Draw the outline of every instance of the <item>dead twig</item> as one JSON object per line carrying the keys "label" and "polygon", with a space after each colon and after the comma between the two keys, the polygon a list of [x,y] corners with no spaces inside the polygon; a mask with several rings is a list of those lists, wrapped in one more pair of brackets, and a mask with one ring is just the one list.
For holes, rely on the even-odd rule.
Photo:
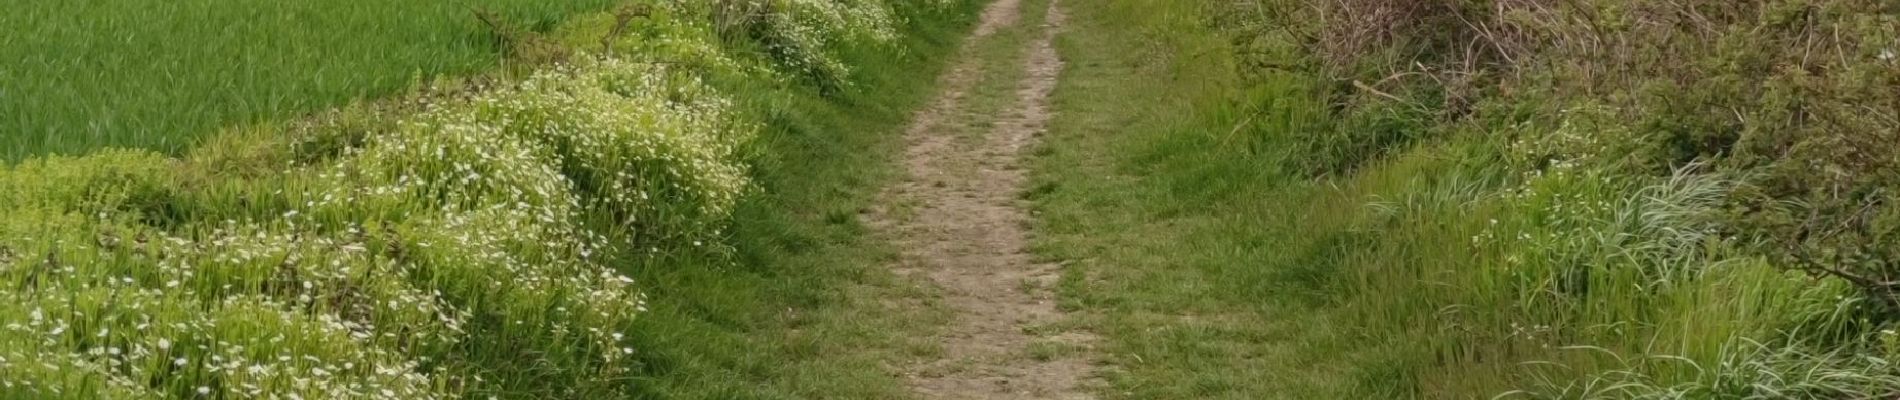
{"label": "dead twig", "polygon": [[615,24],[600,40],[602,54],[611,54],[613,39],[623,36],[633,20],[637,18],[646,18],[651,16],[652,11],[651,6],[643,4],[623,6],[615,12]]}
{"label": "dead twig", "polygon": [[1352,80],[1351,85],[1365,92],[1399,102],[1404,103],[1408,103],[1405,99],[1379,90],[1358,80]]}

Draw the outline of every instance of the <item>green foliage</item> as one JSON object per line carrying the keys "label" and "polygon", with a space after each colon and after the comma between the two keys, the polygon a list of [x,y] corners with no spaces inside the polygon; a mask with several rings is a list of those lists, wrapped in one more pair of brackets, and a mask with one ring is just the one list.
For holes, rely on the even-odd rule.
{"label": "green foliage", "polygon": [[[721,0],[705,2],[695,7],[713,17],[718,36],[728,41],[755,46],[766,54],[776,69],[815,84],[829,92],[835,92],[850,82],[851,69],[838,54],[839,48],[887,42],[896,38],[897,15],[890,4],[875,0]],[[950,3],[943,1],[930,1],[926,6],[941,8]]]}
{"label": "green foliage", "polygon": [[[1265,127],[1265,135],[1294,149],[1278,161],[1311,173],[1345,173],[1331,182],[1345,189],[1320,203],[1368,204],[1370,211],[1310,212],[1320,216],[1352,216],[1335,222],[1313,219],[1307,228],[1331,226],[1372,237],[1368,246],[1336,264],[1342,307],[1357,324],[1392,333],[1383,342],[1426,351],[1390,355],[1403,379],[1395,392],[1430,397],[1486,396],[1526,384],[1540,389],[1512,392],[1540,397],[1643,396],[1884,396],[1895,390],[1879,367],[1841,364],[1866,352],[1884,357],[1868,339],[1893,310],[1894,230],[1886,218],[1895,185],[1892,147],[1895,94],[1866,91],[1899,80],[1891,55],[1895,9],[1858,0],[1653,3],[1623,1],[1422,3],[1369,0],[1313,3],[1258,1],[1237,3],[1225,26],[1249,65],[1282,65],[1255,75],[1291,74],[1334,84],[1314,85],[1334,122],[1290,134]],[[1756,381],[1768,371],[1804,368],[1874,373],[1843,387],[1820,377],[1791,379],[1744,393],[1722,388],[1676,390],[1730,381]],[[1641,366],[1546,349],[1582,346],[1621,356],[1681,360]],[[1814,284],[1773,273],[1775,266],[1840,280]],[[1858,288],[1864,298],[1834,298],[1847,292],[1839,283]],[[1547,363],[1551,368],[1516,369],[1518,362]],[[1701,368],[1718,363],[1762,368]],[[1648,395],[1625,389],[1664,388]],[[1753,351],[1735,344],[1755,340]]]}
{"label": "green foliage", "polygon": [[[1870,121],[1893,120],[1892,94],[1864,92],[1893,78],[1889,35],[1894,9],[1865,1],[1668,2],[1592,1],[1256,1],[1195,3],[1197,8],[1126,0],[1081,6],[1077,17],[1125,34],[1073,44],[1135,54],[1083,62],[1065,99],[1082,113],[1057,120],[1039,202],[1045,253],[1075,261],[1067,292],[1080,306],[1104,310],[1094,324],[1110,338],[1112,392],[1133,398],[1371,397],[1376,398],[1875,398],[1895,395],[1888,267],[1893,243],[1892,180],[1890,131]],[[1132,111],[1101,100],[1120,93],[1156,94],[1189,105],[1180,110]]]}
{"label": "green foliage", "polygon": [[[1579,380],[1566,382],[1540,382],[1547,386],[1534,391],[1507,392],[1504,397],[1548,398],[1559,399],[1584,398],[1675,399],[1692,398],[1753,399],[1778,399],[1793,398],[1812,399],[1865,397],[1868,393],[1888,393],[1900,391],[1900,377],[1892,376],[1890,362],[1882,358],[1860,357],[1840,352],[1816,354],[1797,348],[1772,346],[1743,340],[1723,346],[1717,363],[1705,364],[1685,358],[1661,356],[1630,360],[1617,358],[1624,367]],[[1661,377],[1647,375],[1645,365],[1666,364],[1666,369],[1692,368],[1695,372],[1685,376]],[[1581,347],[1569,349],[1584,352],[1600,352],[1604,349]]]}
{"label": "green foliage", "polygon": [[0,160],[15,161],[34,154],[80,154],[103,147],[138,147],[176,154],[227,126],[288,118],[361,99],[390,95],[431,76],[468,74],[493,67],[499,62],[497,43],[470,11],[481,9],[524,28],[546,30],[566,16],[605,9],[613,0],[560,1],[504,0],[461,2],[362,2],[343,0],[288,2],[249,0],[195,0],[151,4],[33,0],[13,3],[0,22],[10,32],[0,39],[0,59],[10,60],[0,72]]}
{"label": "green foliage", "polygon": [[1338,125],[1331,129],[1314,129],[1297,133],[1304,136],[1291,143],[1299,157],[1294,158],[1293,167],[1315,175],[1349,172],[1375,159],[1401,151],[1418,141],[1431,136],[1434,119],[1431,112],[1418,106],[1391,101],[1384,101],[1377,104],[1351,108],[1350,115],[1339,116]]}
{"label": "green foliage", "polygon": [[[849,270],[812,270],[814,276],[774,286],[745,274],[710,274],[745,264],[756,269],[804,259],[771,246],[779,231],[731,230],[735,218],[776,218],[785,230],[805,229],[785,205],[747,200],[761,195],[752,165],[789,152],[804,170],[823,170],[806,161],[836,154],[808,154],[768,141],[787,128],[764,112],[788,104],[799,110],[822,111],[843,106],[819,100],[815,87],[778,85],[763,61],[711,41],[711,23],[679,5],[661,7],[630,34],[601,36],[610,45],[599,54],[578,45],[569,61],[511,81],[474,80],[419,89],[419,95],[351,106],[291,124],[231,128],[180,159],[145,151],[107,149],[85,157],[47,156],[0,169],[0,278],[0,398],[295,396],[305,398],[586,398],[731,394],[749,381],[687,384],[732,366],[665,365],[687,351],[722,354],[669,340],[676,329],[696,330],[697,318],[738,318],[727,313],[680,314],[697,303],[783,310],[784,299],[689,298],[677,294],[729,295],[706,287],[751,285],[757,289],[809,294],[848,284]],[[907,36],[942,37],[967,20],[968,6],[894,7],[868,1],[839,7],[872,7],[929,22],[903,26],[898,19],[853,23],[886,31],[883,41],[940,53],[946,47]],[[899,72],[895,46],[869,51],[839,44],[822,50],[887,75]],[[665,315],[645,324],[650,292],[656,293]],[[886,99],[900,103],[925,91],[911,85]],[[800,127],[809,132],[844,124],[841,116]],[[562,32],[593,34],[590,16]],[[856,127],[859,141],[889,126]],[[694,69],[689,63],[724,63],[732,69]],[[791,185],[785,175],[771,174],[773,190]],[[886,111],[881,122],[895,124],[903,114]],[[679,270],[704,278],[674,282]]]}
{"label": "green foliage", "polygon": [[1275,168],[1270,159],[1292,151],[1285,146],[1299,130],[1254,136],[1254,126],[1302,127],[1317,123],[1313,94],[1301,91],[1304,80],[1281,80],[1257,85],[1239,77],[1227,41],[1205,28],[1206,14],[1221,9],[1214,1],[1197,8],[1173,0],[1121,0],[1093,2],[1063,1],[1070,17],[1058,47],[1068,64],[1053,100],[1059,110],[1034,154],[1031,199],[1036,217],[1034,248],[1038,255],[1063,265],[1060,306],[1081,316],[1074,322],[1102,336],[1104,399],[1379,398],[1351,391],[1353,356],[1340,339],[1362,336],[1310,308],[1333,281],[1332,261],[1355,255],[1366,236],[1350,232],[1300,229],[1301,199],[1289,197],[1303,175]]}

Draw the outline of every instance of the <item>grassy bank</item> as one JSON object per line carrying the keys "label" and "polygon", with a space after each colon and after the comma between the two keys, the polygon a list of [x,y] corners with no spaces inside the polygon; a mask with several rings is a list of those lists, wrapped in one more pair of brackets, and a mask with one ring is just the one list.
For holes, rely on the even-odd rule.
{"label": "grassy bank", "polygon": [[859,218],[878,192],[898,174],[890,157],[900,152],[903,126],[934,92],[938,76],[971,26],[980,2],[953,2],[954,6],[935,12],[909,12],[901,41],[886,46],[856,49],[840,55],[841,64],[852,66],[852,86],[832,96],[820,95],[810,83],[790,84],[750,80],[731,82],[736,93],[747,93],[741,103],[764,122],[752,171],[760,191],[738,203],[727,238],[731,252],[715,257],[670,258],[639,264],[632,273],[647,291],[652,309],[634,329],[643,366],[639,397],[660,399],[807,398],[885,399],[910,397],[900,378],[888,373],[890,366],[928,351],[907,340],[932,328],[914,306],[879,299],[923,297],[913,284],[898,280],[883,268],[895,252],[874,238]]}
{"label": "grassy bank", "polygon": [[418,2],[367,3],[348,1],[185,1],[150,3],[34,1],[16,2],[0,21],[10,32],[0,40],[0,59],[9,60],[0,73],[0,160],[16,161],[31,154],[80,154],[103,147],[151,148],[174,154],[226,126],[272,120],[390,94],[436,76],[469,74],[494,67],[506,47],[472,12],[480,9],[522,29],[545,31],[571,15],[606,10],[612,0],[545,2],[532,1]]}
{"label": "grassy bank", "polygon": [[[1069,35],[1065,55],[1078,59],[1057,98],[1070,111],[1058,119],[1039,165],[1040,252],[1069,264],[1068,307],[1101,311],[1089,323],[1110,337],[1112,395],[1131,398],[1391,397],[1398,398],[1807,398],[1884,396],[1899,390],[1888,360],[1894,343],[1880,288],[1857,290],[1851,275],[1885,276],[1881,246],[1890,246],[1881,155],[1840,146],[1883,136],[1843,118],[1825,135],[1782,141],[1805,123],[1762,116],[1821,115],[1855,107],[1885,111],[1885,94],[1844,103],[1831,86],[1879,76],[1877,39],[1836,39],[1835,59],[1798,89],[1719,78],[1721,68],[1758,68],[1792,56],[1777,47],[1752,50],[1710,44],[1757,40],[1799,43],[1821,40],[1748,15],[1756,11],[1844,29],[1888,16],[1848,2],[1752,8],[1735,15],[1702,8],[1671,16],[1767,27],[1667,36],[1663,32],[1705,26],[1686,21],[1618,26],[1655,10],[1588,1],[1545,9],[1408,7],[1405,2],[1257,2],[1181,4],[1130,0],[1072,6],[1085,28]],[[1747,155],[1785,150],[1790,157],[1823,148],[1844,152],[1783,163]],[[1705,90],[1732,90],[1800,100],[1753,102],[1751,95],[1704,97]],[[1601,41],[1549,39],[1589,31],[1594,17]],[[1829,171],[1826,180],[1788,181],[1811,167]],[[1457,52],[1466,40],[1513,53]],[[1640,50],[1665,38],[1684,52]],[[1512,69],[1455,69],[1509,60]],[[1387,23],[1344,23],[1367,15],[1398,19]],[[1159,98],[1135,109],[1114,99]],[[1535,31],[1547,22],[1576,30]],[[1538,19],[1555,9],[1574,17]]]}
{"label": "grassy bank", "polygon": [[299,396],[305,398],[711,398],[892,397],[898,386],[877,367],[898,357],[902,324],[863,293],[887,289],[853,217],[886,173],[881,155],[909,110],[926,96],[938,68],[974,12],[965,2],[841,1],[695,4],[636,6],[568,21],[535,41],[568,61],[519,77],[436,83],[401,97],[355,104],[291,123],[232,127],[176,158],[141,150],[106,150],[83,156],[34,157],[0,172],[0,290],[2,398]]}
{"label": "grassy bank", "polygon": [[[1291,268],[1303,252],[1298,206],[1312,185],[1266,167],[1270,159],[1248,147],[1249,140],[1234,125],[1248,122],[1239,105],[1254,100],[1278,101],[1291,110],[1302,109],[1296,79],[1257,83],[1243,79],[1226,41],[1206,24],[1206,9],[1162,1],[1065,2],[1072,11],[1071,24],[1060,47],[1070,64],[1055,99],[1059,113],[1035,160],[1037,175],[1031,194],[1038,217],[1036,251],[1066,265],[1063,307],[1086,312],[1089,326],[1107,337],[1109,398],[1350,398],[1349,354],[1336,345],[1352,334],[1330,321],[1327,314],[1305,300],[1314,294],[1287,283],[1303,279]],[[1143,99],[1133,107],[1127,99]]]}

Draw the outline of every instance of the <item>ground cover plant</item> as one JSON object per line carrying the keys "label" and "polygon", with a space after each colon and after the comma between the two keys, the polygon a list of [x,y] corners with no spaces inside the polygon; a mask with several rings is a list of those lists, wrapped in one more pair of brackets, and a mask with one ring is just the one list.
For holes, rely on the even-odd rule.
{"label": "ground cover plant", "polygon": [[[1870,145],[1891,140],[1897,97],[1888,88],[1900,75],[1892,56],[1895,9],[1874,1],[1683,2],[1663,4],[1618,1],[1417,3],[1361,1],[1303,4],[1245,1],[1230,22],[1252,54],[1278,54],[1286,64],[1265,74],[1293,73],[1319,80],[1307,93],[1330,116],[1296,130],[1269,131],[1266,141],[1302,152],[1281,156],[1281,165],[1297,173],[1336,177],[1347,186],[1321,209],[1363,203],[1362,211],[1328,210],[1344,237],[1378,244],[1344,260],[1328,260],[1339,291],[1361,294],[1348,308],[1354,319],[1419,352],[1391,358],[1403,394],[1547,397],[1880,397],[1900,389],[1889,366],[1893,301],[1886,277],[1892,276],[1892,146]],[[1375,293],[1418,293],[1399,300]]]}
{"label": "ground cover plant", "polygon": [[[212,82],[277,82],[208,94],[257,101],[214,112],[143,111],[164,122],[102,119],[84,129],[202,123],[207,129],[149,128],[159,136],[4,136],[19,160],[0,165],[0,398],[900,398],[931,394],[914,376],[990,384],[1018,378],[979,362],[1062,362],[1094,374],[1061,387],[1110,398],[1880,398],[1900,396],[1900,322],[1895,291],[1894,124],[1900,122],[1895,7],[1875,1],[1381,0],[1136,0],[1003,2],[983,13],[996,29],[958,49],[982,2],[958,0],[648,0],[609,4],[375,5],[285,4],[225,31],[157,25],[132,28],[106,10],[96,31],[98,60],[137,65],[127,47],[160,37],[314,33],[265,23],[284,18],[334,22],[389,37],[387,17],[309,11],[416,7],[418,47],[321,92],[290,94],[271,76],[205,72]],[[976,319],[906,269],[906,255],[877,239],[879,213],[912,213],[932,202],[884,198],[908,156],[904,125],[920,107],[943,107],[943,142],[993,140],[985,134],[1042,132],[1025,147],[1031,182],[1021,195],[1032,233],[1000,234],[1008,245],[1028,239],[1037,264],[1063,270],[1058,283],[1028,278],[1004,288],[1033,295],[1054,284],[1058,313],[993,326],[1044,338],[986,360],[955,356],[940,339]],[[45,57],[0,72],[0,80],[62,90],[76,83],[13,74],[45,70],[133,76],[119,67],[81,68]],[[156,68],[260,59],[241,48],[143,58]],[[85,25],[37,3],[0,19],[43,30]],[[80,113],[17,111],[13,87],[0,87],[0,123],[41,124]],[[167,3],[167,24],[191,12],[243,13],[261,9]],[[0,37],[2,53],[63,40],[51,34]],[[115,88],[128,104],[155,105],[169,91]],[[292,76],[327,76],[341,66],[314,62],[281,69]],[[1043,33],[1053,32],[1063,71],[1038,53]],[[951,52],[968,58],[944,78],[952,88],[931,94]],[[439,68],[411,57],[458,46]],[[992,232],[921,245],[987,243]],[[371,42],[337,34],[328,43],[347,48]],[[1056,84],[1044,116],[1038,87]]]}
{"label": "ground cover plant", "polygon": [[[924,90],[933,61],[970,12],[963,2],[789,2],[753,9],[717,3],[638,3],[570,21],[548,34],[511,37],[553,57],[521,78],[487,77],[430,84],[399,98],[358,103],[289,123],[231,127],[176,158],[148,150],[112,149],[81,156],[37,156],[0,170],[0,276],[7,282],[0,291],[0,398],[208,398],[270,396],[285,398],[434,398],[783,397],[814,390],[873,398],[889,393],[891,377],[862,373],[879,358],[828,357],[776,340],[757,345],[725,341],[750,335],[784,335],[786,323],[840,336],[804,339],[802,346],[865,346],[835,341],[890,333],[822,316],[855,305],[825,294],[863,278],[862,264],[838,263],[833,248],[856,238],[851,228],[810,210],[849,207],[867,191],[864,177],[878,161],[838,141],[872,147]],[[789,306],[821,314],[796,321],[746,320],[749,310],[783,311]],[[865,111],[863,120],[837,115],[846,107]],[[800,366],[836,362],[827,372],[800,370]],[[833,265],[794,271],[822,257]],[[815,74],[811,61],[838,66]]]}
{"label": "ground cover plant", "polygon": [[[1070,307],[1103,313],[1091,323],[1111,338],[1110,394],[1131,398],[1375,397],[1396,398],[1881,398],[1900,392],[1893,356],[1891,193],[1891,140],[1894,112],[1893,8],[1863,1],[1674,2],[1576,1],[1214,1],[1170,8],[1129,0],[1078,7],[1112,34],[1078,35],[1070,52],[1083,58],[1065,97],[1076,114],[1057,120],[1038,199],[1044,254],[1071,262]],[[1130,110],[1108,100],[1120,93],[1166,93],[1179,108]],[[1114,47],[1131,56],[1102,56],[1090,47]]]}

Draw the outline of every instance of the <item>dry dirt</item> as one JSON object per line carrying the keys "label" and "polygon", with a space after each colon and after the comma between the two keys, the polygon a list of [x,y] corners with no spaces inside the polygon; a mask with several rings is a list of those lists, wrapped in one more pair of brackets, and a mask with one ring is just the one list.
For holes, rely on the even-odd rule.
{"label": "dry dirt", "polygon": [[[870,215],[871,223],[902,249],[901,261],[892,267],[898,273],[926,280],[941,289],[941,301],[955,316],[934,340],[943,347],[940,358],[906,368],[909,385],[921,397],[929,399],[1088,399],[1091,383],[1092,335],[1049,328],[1066,317],[1056,307],[1052,288],[1060,273],[1058,266],[1034,262],[1027,248],[1030,218],[1020,199],[1026,180],[1021,154],[1038,139],[1051,119],[1050,98],[1063,65],[1052,43],[1065,18],[1053,0],[1040,29],[1026,42],[1022,81],[1017,82],[1014,103],[990,125],[974,128],[955,119],[971,111],[967,101],[985,61],[973,55],[972,44],[1022,23],[1022,0],[997,0],[984,11],[981,24],[966,41],[962,59],[942,77],[942,92],[934,103],[918,113],[907,132],[908,147],[903,160],[909,179],[889,189],[879,210]],[[971,139],[969,129],[982,130]]]}

